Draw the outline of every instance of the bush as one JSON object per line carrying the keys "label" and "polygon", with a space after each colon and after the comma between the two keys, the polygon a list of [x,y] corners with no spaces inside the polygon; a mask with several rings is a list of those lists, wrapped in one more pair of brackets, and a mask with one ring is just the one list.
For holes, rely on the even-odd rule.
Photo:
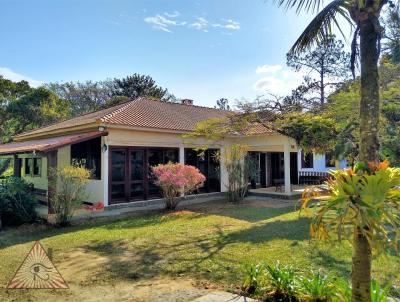
{"label": "bush", "polygon": [[309,301],[316,301],[321,302],[330,301],[335,296],[335,292],[334,285],[327,276],[321,274],[318,272],[306,277],[304,277],[299,279],[299,290],[304,297]]}
{"label": "bush", "polygon": [[55,221],[57,226],[65,226],[70,225],[71,220],[75,210],[82,206],[83,202],[86,197],[85,191],[86,189],[86,185],[90,176],[90,171],[83,167],[68,166],[51,171],[53,186],[57,186],[57,191],[52,201],[52,205],[55,213]]}
{"label": "bush", "polygon": [[292,266],[282,266],[278,261],[274,266],[270,265],[266,265],[267,276],[270,286],[271,291],[270,296],[281,301],[291,301],[295,300],[294,297],[296,292],[295,271]]}
{"label": "bush", "polygon": [[254,161],[248,154],[248,146],[238,144],[226,148],[224,154],[224,163],[227,171],[228,177],[228,181],[227,190],[228,200],[232,202],[237,202],[242,200],[246,195],[248,191],[248,187],[249,179],[255,176],[256,170],[256,166]]}
{"label": "bush", "polygon": [[260,292],[265,282],[265,266],[262,264],[246,264],[244,268],[244,271],[245,275],[242,283],[242,287],[241,288],[243,293],[247,295],[253,295]]}
{"label": "bush", "polygon": [[35,209],[37,201],[29,185],[21,179],[19,178],[10,177],[0,185],[0,229],[1,227],[1,223],[8,226],[15,225],[20,225],[24,223],[29,223],[35,221],[37,217]]}
{"label": "bush", "polygon": [[165,200],[166,205],[166,209],[173,210],[175,209],[179,202],[176,198],[186,194],[192,192],[202,186],[205,180],[205,176],[196,168],[192,166],[178,163],[169,163],[163,165],[163,164],[153,167],[153,172],[156,178],[156,184],[160,186],[162,189]]}

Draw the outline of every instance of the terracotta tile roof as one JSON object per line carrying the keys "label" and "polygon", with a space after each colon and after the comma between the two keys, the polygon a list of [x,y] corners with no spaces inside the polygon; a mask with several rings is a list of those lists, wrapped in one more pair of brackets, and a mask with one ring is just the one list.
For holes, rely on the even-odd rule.
{"label": "terracotta tile roof", "polygon": [[30,152],[47,152],[56,149],[60,147],[87,140],[100,136],[107,135],[107,132],[93,131],[84,133],[49,138],[34,140],[4,144],[0,144],[0,154],[10,154]]}
{"label": "terracotta tile roof", "polygon": [[[79,126],[100,125],[100,124],[111,125],[116,125],[167,130],[184,132],[194,130],[198,122],[212,118],[222,118],[233,112],[205,107],[152,100],[145,98],[137,98],[137,99],[106,109],[87,114],[31,131],[15,136],[15,140],[20,141],[28,139],[32,136],[45,136],[49,134],[53,131],[58,131]],[[261,125],[255,125],[254,129],[250,130],[254,134],[261,134],[271,132],[267,130]]]}

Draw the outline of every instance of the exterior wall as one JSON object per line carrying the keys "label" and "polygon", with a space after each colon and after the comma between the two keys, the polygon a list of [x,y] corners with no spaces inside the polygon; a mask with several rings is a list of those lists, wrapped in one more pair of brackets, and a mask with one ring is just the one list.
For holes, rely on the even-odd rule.
{"label": "exterior wall", "polygon": [[23,154],[18,157],[22,159],[21,170],[22,168],[21,174],[21,178],[25,180],[26,182],[31,183],[33,184],[35,188],[39,189],[46,190],[48,189],[47,168],[47,158],[45,157],[41,157],[41,176],[35,176],[33,177],[29,175],[25,175],[25,158],[30,158],[35,157],[31,154]]}
{"label": "exterior wall", "polygon": [[[301,172],[327,172],[331,170],[335,170],[337,168],[335,167],[326,167],[325,162],[325,154],[314,154],[313,159],[313,168],[302,168],[301,163],[302,158],[300,157],[302,156],[301,151],[298,151],[298,171]],[[347,164],[345,160],[341,160],[340,162],[339,160],[339,167],[340,169],[345,168]]]}

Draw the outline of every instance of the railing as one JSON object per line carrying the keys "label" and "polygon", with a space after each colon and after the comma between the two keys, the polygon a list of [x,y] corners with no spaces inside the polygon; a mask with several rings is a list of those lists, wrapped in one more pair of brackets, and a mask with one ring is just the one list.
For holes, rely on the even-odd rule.
{"label": "railing", "polygon": [[310,185],[321,184],[328,179],[329,175],[330,174],[326,172],[308,171],[299,171],[298,175],[299,177],[299,184],[304,185]]}

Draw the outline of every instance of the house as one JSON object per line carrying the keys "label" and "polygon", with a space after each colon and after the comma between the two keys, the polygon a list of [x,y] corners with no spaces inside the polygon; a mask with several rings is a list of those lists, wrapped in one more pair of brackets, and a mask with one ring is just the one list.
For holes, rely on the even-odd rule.
{"label": "house", "polygon": [[[195,106],[191,100],[184,100],[180,103],[171,103],[143,98],[139,98],[120,105],[90,113],[14,136],[13,143],[0,145],[0,156],[14,158],[14,174],[33,184],[36,190],[47,192],[50,199],[56,188],[51,187],[49,180],[49,169],[74,164],[81,164],[92,170],[92,177],[87,186],[88,202],[104,201],[105,206],[160,197],[160,190],[154,183],[150,171],[151,167],[161,163],[179,162],[197,166],[206,177],[205,185],[201,189],[201,193],[225,192],[228,178],[223,159],[219,160],[214,156],[215,152],[221,152],[223,158],[223,151],[226,146],[235,142],[238,138],[232,137],[216,142],[208,142],[203,138],[189,141],[181,136],[193,130],[198,122],[207,119],[227,116],[227,111],[211,108]],[[298,183],[298,173],[302,170],[300,154],[294,140],[258,125],[252,132],[251,136],[241,137],[244,143],[250,146],[252,155],[257,159],[257,174],[256,185],[262,187],[271,186],[276,178],[281,180],[286,195],[291,193],[291,183]],[[195,148],[207,144],[208,148],[200,157]]]}

